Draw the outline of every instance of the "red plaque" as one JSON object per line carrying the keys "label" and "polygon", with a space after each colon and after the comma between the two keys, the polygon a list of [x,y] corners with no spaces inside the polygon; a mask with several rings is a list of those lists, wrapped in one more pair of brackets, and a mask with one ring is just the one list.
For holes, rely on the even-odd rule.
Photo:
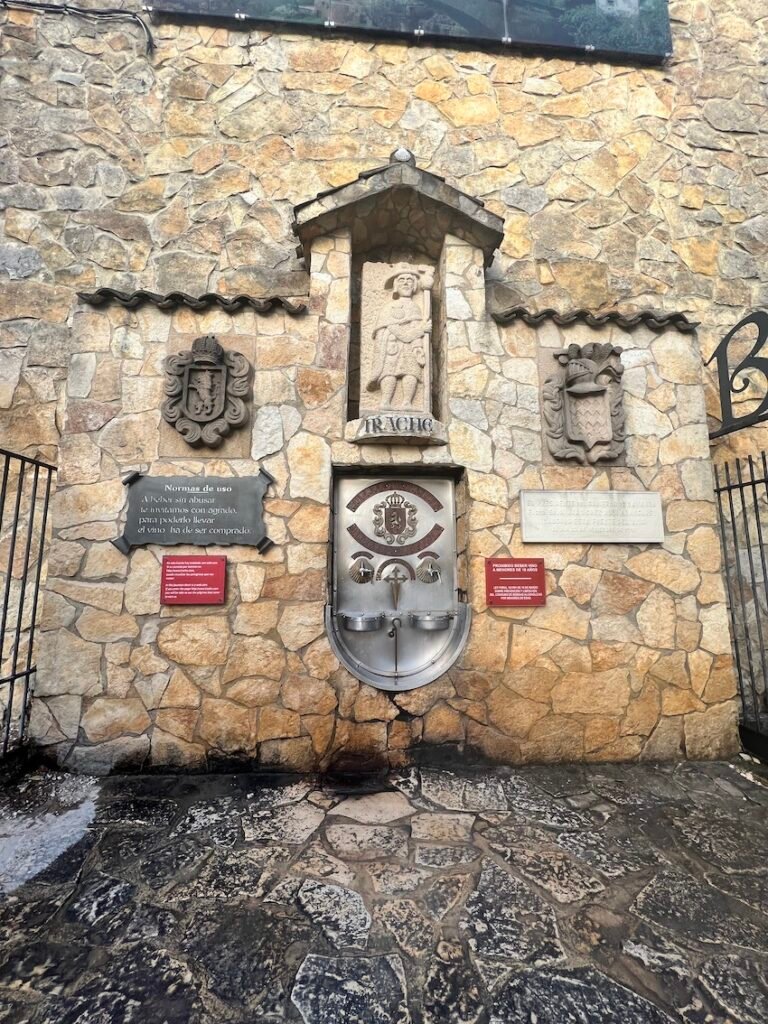
{"label": "red plaque", "polygon": [[226,574],[226,556],[164,556],[162,566],[161,591],[161,603],[165,605],[210,605],[223,604],[225,600]]}
{"label": "red plaque", "polygon": [[486,559],[486,603],[490,606],[537,606],[546,604],[546,588],[544,559],[500,558]]}

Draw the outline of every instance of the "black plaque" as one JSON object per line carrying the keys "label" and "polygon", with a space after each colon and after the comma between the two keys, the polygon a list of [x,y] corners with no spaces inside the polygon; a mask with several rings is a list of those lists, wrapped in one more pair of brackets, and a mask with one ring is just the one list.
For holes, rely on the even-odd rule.
{"label": "black plaque", "polygon": [[274,545],[266,535],[263,518],[263,498],[274,478],[262,468],[257,476],[243,477],[154,477],[132,474],[124,482],[129,488],[128,507],[124,534],[112,542],[126,555],[132,547],[153,544],[169,546],[182,544],[203,546],[242,545],[253,546],[263,552]]}

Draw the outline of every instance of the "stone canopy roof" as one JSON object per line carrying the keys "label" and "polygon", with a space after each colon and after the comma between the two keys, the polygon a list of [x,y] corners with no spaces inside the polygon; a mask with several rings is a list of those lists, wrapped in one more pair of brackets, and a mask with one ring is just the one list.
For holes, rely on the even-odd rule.
{"label": "stone canopy roof", "polygon": [[416,248],[437,260],[445,235],[451,233],[480,248],[484,252],[486,265],[490,264],[503,238],[504,220],[484,208],[483,202],[468,195],[446,183],[445,179],[417,168],[414,154],[402,147],[393,152],[389,164],[363,173],[354,182],[320,193],[314,198],[295,207],[293,229],[300,242],[297,252],[300,258],[308,258],[313,239],[346,227],[352,231],[353,252],[363,252],[383,246]]}

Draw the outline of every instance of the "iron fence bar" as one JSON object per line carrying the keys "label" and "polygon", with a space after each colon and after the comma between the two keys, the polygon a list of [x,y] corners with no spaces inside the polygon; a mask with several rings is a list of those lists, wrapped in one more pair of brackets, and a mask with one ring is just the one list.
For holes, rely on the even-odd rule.
{"label": "iron fence bar", "polygon": [[[750,470],[751,484],[755,514],[755,519],[763,578],[763,588],[766,599],[766,607],[768,611],[768,562],[767,562],[758,495],[755,477],[753,456],[749,454],[748,461]],[[764,685],[763,704],[768,706],[768,676],[765,671],[764,664]],[[762,457],[765,458],[765,452]]]}
{"label": "iron fence bar", "polygon": [[[735,562],[742,616],[746,638],[747,622],[746,605],[744,595],[744,589],[743,576],[741,570],[741,560],[739,556],[738,536],[733,495],[733,490],[729,488],[728,495],[729,507],[731,515],[731,524],[734,540],[734,546]],[[756,680],[751,650],[751,646],[747,641],[746,651],[750,674],[752,703],[755,723],[759,723],[759,711],[755,696],[756,692]],[[730,486],[730,465],[726,463],[725,467],[726,481]]]}
{"label": "iron fence bar", "polygon": [[[10,741],[13,713],[13,703],[15,695],[15,681],[14,676],[18,668],[23,622],[23,616],[26,597],[27,579],[37,506],[37,494],[40,470],[40,466],[35,464],[30,497],[30,507],[27,528],[27,534],[24,550],[23,566],[17,612],[11,671],[12,678],[9,685],[9,693],[4,722],[3,750],[7,750]],[[34,628],[34,624],[30,624],[30,633]],[[22,710],[22,721],[24,715]]]}
{"label": "iron fence bar", "polygon": [[14,674],[5,676],[0,679],[0,686],[6,685],[10,683],[14,680],[20,679],[28,674],[36,671],[36,667],[32,666],[28,671],[27,669],[17,670]]}
{"label": "iron fence bar", "polygon": [[[0,622],[0,665],[2,665],[4,656],[6,631],[13,568],[18,531],[21,501],[24,485],[25,463],[21,463],[18,478],[13,522],[4,590],[2,609],[2,618]],[[8,749],[5,734],[6,717],[10,715],[9,705],[7,705],[3,718],[3,739],[0,745],[0,754],[5,755]]]}
{"label": "iron fence bar", "polygon": [[0,486],[0,532],[1,534],[4,518],[7,490],[7,486],[10,463],[10,458],[7,453],[3,452],[4,458],[4,464],[2,482]]}
{"label": "iron fence bar", "polygon": [[[766,664],[766,656],[762,624],[762,615],[757,594],[757,583],[749,522],[749,515],[745,496],[746,486],[742,479],[741,462],[737,459],[736,464],[737,476],[740,487],[739,491],[741,502],[743,517],[745,538],[747,542],[747,551],[754,599],[755,615],[762,672],[763,688],[768,680],[768,672]],[[759,713],[759,700],[758,702],[758,715]],[[757,693],[754,694],[757,700]]]}
{"label": "iron fence bar", "polygon": [[[742,708],[746,708],[747,705],[741,661],[740,645],[739,645],[732,584],[731,577],[726,563],[725,570],[726,585],[728,596],[728,607],[732,630],[732,644],[735,658],[737,677],[742,704]],[[727,562],[728,554],[728,548],[725,527],[725,516],[723,506],[723,494],[726,489],[718,487],[719,517],[722,543],[724,555]],[[719,485],[719,466],[715,466],[715,483]],[[735,559],[738,559],[738,549],[734,546]]]}
{"label": "iron fence bar", "polygon": [[36,672],[36,666],[32,665],[34,643],[36,635],[36,622],[46,534],[53,471],[52,467],[46,467],[46,484],[36,569],[30,635],[27,650],[26,668],[22,675],[24,679],[24,684],[22,706],[22,721],[20,727],[20,743],[24,739],[29,710],[28,704],[29,700],[30,678],[32,673]]}
{"label": "iron fence bar", "polygon": [[0,447],[0,455],[4,456],[7,460],[17,460],[21,462],[38,466],[55,472],[56,467],[41,460],[10,451]]}
{"label": "iron fence bar", "polygon": [[[715,492],[718,493],[725,492],[729,490],[738,490],[738,484],[734,483],[729,485],[715,485]],[[768,469],[763,478],[758,478],[755,480],[755,484],[768,484]]]}

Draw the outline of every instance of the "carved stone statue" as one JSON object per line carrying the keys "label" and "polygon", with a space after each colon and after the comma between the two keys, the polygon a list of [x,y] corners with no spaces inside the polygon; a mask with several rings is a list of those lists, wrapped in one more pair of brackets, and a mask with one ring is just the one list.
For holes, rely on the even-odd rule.
{"label": "carved stone statue", "polygon": [[245,399],[249,392],[250,364],[242,354],[235,352],[226,352],[212,334],[194,340],[191,351],[184,351],[167,357],[164,364],[166,400],[162,403],[161,412],[164,420],[176,429],[190,446],[217,448],[232,429],[243,426],[249,420]]}
{"label": "carved stone statue", "polygon": [[366,264],[363,270],[363,317],[361,343],[361,414],[386,410],[430,412],[431,379],[431,291],[434,281],[434,270],[430,267],[400,263],[396,264]]}
{"label": "carved stone statue", "polygon": [[624,454],[625,418],[621,380],[623,369],[620,360],[621,348],[610,344],[591,343],[584,346],[570,345],[568,349],[553,354],[561,370],[547,379],[543,389],[543,411],[547,443],[551,456],[560,461],[576,461],[585,465],[618,459]]}

